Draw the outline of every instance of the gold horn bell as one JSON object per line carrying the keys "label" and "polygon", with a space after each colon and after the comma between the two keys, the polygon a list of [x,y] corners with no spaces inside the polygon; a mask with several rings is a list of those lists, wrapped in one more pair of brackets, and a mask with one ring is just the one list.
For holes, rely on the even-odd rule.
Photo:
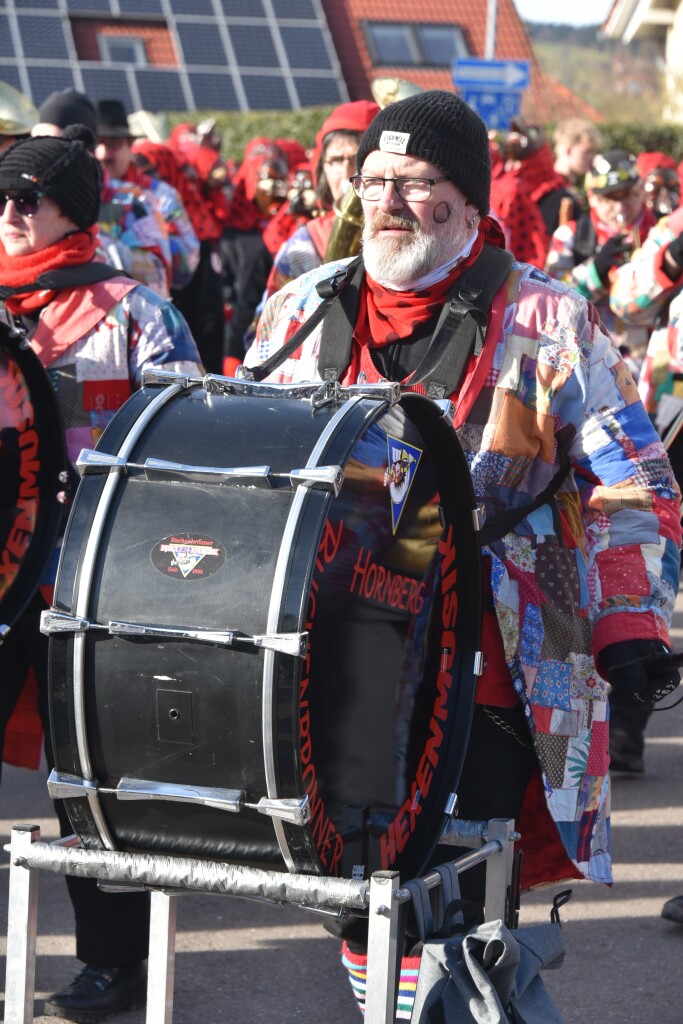
{"label": "gold horn bell", "polygon": [[26,96],[7,83],[0,81],[0,136],[18,136],[29,135],[33,126],[38,123],[39,117],[38,110]]}
{"label": "gold horn bell", "polygon": [[[360,200],[351,187],[334,204],[335,221],[332,227],[325,253],[325,262],[355,256],[360,248],[363,223],[362,205]],[[393,103],[424,91],[421,87],[407,80],[396,77],[375,78],[371,84],[372,97],[381,109]]]}

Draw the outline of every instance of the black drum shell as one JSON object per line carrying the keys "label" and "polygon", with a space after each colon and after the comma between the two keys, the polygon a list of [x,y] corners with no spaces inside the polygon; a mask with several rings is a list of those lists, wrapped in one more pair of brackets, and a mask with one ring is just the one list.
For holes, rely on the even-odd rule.
{"label": "black drum shell", "polygon": [[[341,416],[335,405],[314,410],[305,399],[209,393],[199,386],[181,391],[152,416],[131,450],[95,544],[93,528],[109,475],[87,474],[80,485],[65,538],[53,608],[68,614],[77,611],[88,544],[95,550],[87,607],[88,618],[101,624],[119,620],[267,635],[274,578],[282,575],[277,632],[310,632],[306,657],[268,652],[238,640],[228,648],[189,640],[162,641],[108,635],[105,629],[88,631],[84,639],[61,633],[50,640],[51,709],[57,770],[97,781],[101,810],[117,849],[200,857],[325,874],[366,875],[380,867],[397,866],[404,876],[422,870],[441,832],[447,798],[456,787],[468,733],[474,689],[474,659],[479,643],[479,547],[472,523],[474,501],[465,460],[451,426],[434,402],[409,394],[393,410],[373,397],[353,401]],[[425,617],[348,599],[348,581],[359,576],[357,536],[405,549],[414,538],[390,533],[385,465],[365,464],[358,454],[388,446],[386,422],[418,441],[425,477],[423,505],[418,504],[419,480],[406,499],[405,518],[424,516],[441,537],[451,538],[440,563],[448,562],[449,594],[425,607]],[[122,778],[150,779],[190,787],[221,787],[245,791],[251,804],[274,792],[283,800],[308,794],[314,817],[307,826],[278,823],[250,808],[234,814],[198,803],[118,800],[115,789]],[[413,653],[412,671],[428,665],[428,678],[418,679],[403,758],[411,766],[397,799],[394,691],[406,650],[418,649],[405,638],[419,626],[429,638],[430,650]],[[270,466],[270,485],[220,483],[152,473],[141,468],[148,457],[194,466]],[[170,578],[159,551],[168,537],[187,537],[222,552],[223,563],[198,580]],[[125,404],[102,436],[97,450],[116,455],[163,389],[146,386]],[[317,465],[339,465],[346,473],[339,497],[322,487],[294,487],[289,474],[312,461]],[[86,846],[106,845],[86,797],[67,801],[74,827]],[[82,685],[89,765],[80,763],[73,647],[84,647]],[[309,709],[301,693],[310,666],[316,773],[304,724]],[[397,573],[393,592],[406,607],[417,591],[416,577]],[[409,808],[410,781],[419,765],[430,796]],[[438,665],[446,658],[452,682],[446,700],[439,700]],[[325,551],[336,531],[352,538],[327,565]],[[439,560],[432,552],[427,561],[430,586],[439,588]],[[424,750],[435,750],[435,729],[440,731],[438,766],[429,766]],[[438,643],[453,632],[456,651],[444,654]],[[451,631],[441,621],[456,615]]]}

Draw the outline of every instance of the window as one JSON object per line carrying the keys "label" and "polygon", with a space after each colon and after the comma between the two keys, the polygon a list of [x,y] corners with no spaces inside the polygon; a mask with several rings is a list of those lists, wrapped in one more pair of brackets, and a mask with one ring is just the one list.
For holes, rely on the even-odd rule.
{"label": "window", "polygon": [[141,37],[103,34],[98,34],[97,38],[102,62],[126,63],[137,66],[144,66],[148,63],[144,41]]}
{"label": "window", "polygon": [[364,22],[363,29],[374,66],[407,66],[450,67],[455,58],[468,56],[470,52],[461,29],[457,26],[430,23],[386,22]]}

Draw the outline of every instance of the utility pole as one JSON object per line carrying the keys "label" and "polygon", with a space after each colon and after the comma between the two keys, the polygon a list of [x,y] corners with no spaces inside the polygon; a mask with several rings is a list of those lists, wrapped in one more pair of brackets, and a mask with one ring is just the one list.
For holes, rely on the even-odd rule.
{"label": "utility pole", "polygon": [[495,55],[496,22],[497,14],[497,0],[488,0],[487,7],[487,15],[486,30],[484,58],[488,60],[493,59]]}

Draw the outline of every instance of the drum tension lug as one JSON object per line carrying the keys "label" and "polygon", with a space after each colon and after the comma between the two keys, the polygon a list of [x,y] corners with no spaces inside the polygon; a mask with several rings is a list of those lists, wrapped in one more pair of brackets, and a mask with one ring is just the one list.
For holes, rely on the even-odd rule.
{"label": "drum tension lug", "polygon": [[324,382],[321,386],[310,398],[311,408],[316,409],[328,404],[338,401],[340,397],[340,384],[336,381],[331,380]]}
{"label": "drum tension lug", "polygon": [[472,522],[474,530],[478,532],[482,530],[486,519],[486,510],[484,505],[479,505],[472,509]]}
{"label": "drum tension lug", "polygon": [[448,796],[444,810],[446,816],[452,819],[456,818],[458,813],[458,798],[457,793],[451,792]]}

